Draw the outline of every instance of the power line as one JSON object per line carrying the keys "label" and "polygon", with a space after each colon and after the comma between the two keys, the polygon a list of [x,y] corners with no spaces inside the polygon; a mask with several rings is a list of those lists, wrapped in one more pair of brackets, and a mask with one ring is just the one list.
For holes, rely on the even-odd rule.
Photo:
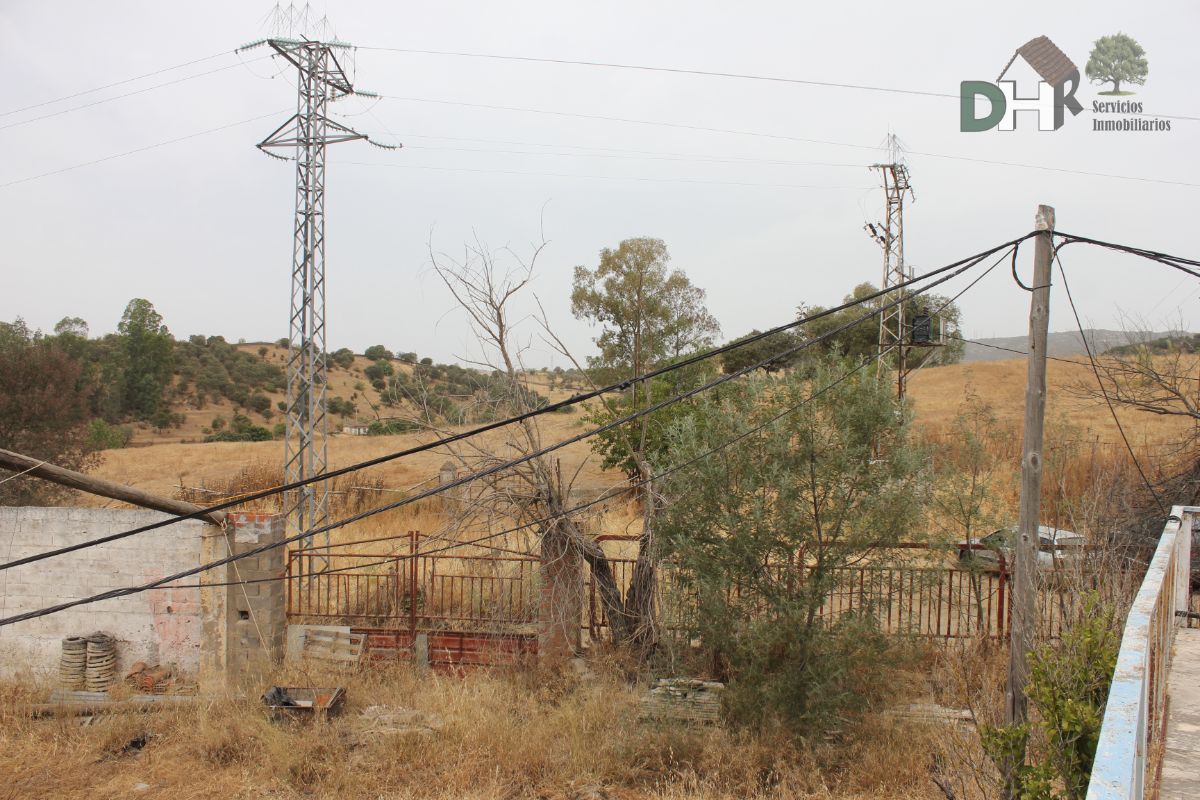
{"label": "power line", "polygon": [[[1029,351],[1014,348],[964,337],[954,333],[947,333],[946,335],[959,341],[987,348],[1023,356],[1029,356]],[[1090,367],[1090,363],[1062,357],[1047,355],[1046,360],[1083,367]],[[1161,376],[1183,380],[1194,380],[1195,376],[1179,375],[1165,373]],[[1114,368],[1115,371],[1137,374],[1135,370],[1128,368]]]}
{"label": "power line", "polygon": [[1116,251],[1135,255],[1164,264],[1187,274],[1193,277],[1200,278],[1200,271],[1190,269],[1185,266],[1200,267],[1200,260],[1171,255],[1163,252],[1105,241],[1067,233],[1055,232],[1055,236],[1065,240],[1056,248],[1056,252],[1067,244],[1078,243],[1089,244]]}
{"label": "power line", "polygon": [[1094,356],[1083,332],[1083,326],[1069,286],[1064,267],[1058,254],[1058,248],[1054,248],[1054,254],[1063,282],[1065,292],[1079,331],[1094,375],[1099,389],[1108,407],[1113,420],[1138,473],[1146,487],[1164,515],[1168,513],[1167,507],[1148,478],[1129,440],[1102,379]]}
{"label": "power line", "polygon": [[43,178],[118,159],[218,132],[254,122],[270,117],[273,117],[289,109],[283,109],[247,119],[194,133],[115,154],[38,174],[0,184],[1,189]]}
{"label": "power line", "polygon": [[[453,106],[498,111],[505,111],[613,122],[752,137],[776,140],[878,151],[876,146],[740,129],[731,129],[654,120],[647,120],[516,106],[511,106],[396,95],[379,95],[382,99]],[[1066,168],[1044,165],[1005,161],[906,149],[905,154],[997,166],[1039,170],[1067,174],[1179,186],[1200,187],[1200,183]]]}
{"label": "power line", "polygon": [[[694,457],[646,478],[632,481],[624,491],[629,491],[679,472],[758,433],[846,381],[869,365],[879,362],[889,351],[863,360],[855,367],[801,401],[789,407],[762,423]],[[452,542],[431,550],[395,555],[382,560],[327,570],[321,574],[335,573],[428,556],[465,546],[488,546],[481,543],[537,526],[552,523],[597,505],[608,502],[620,495],[607,495],[570,507],[556,514],[534,520],[500,531],[469,540]],[[331,544],[329,548],[350,546],[395,540],[400,537],[390,536]],[[311,576],[296,574],[253,579],[244,583],[265,583]],[[175,584],[169,588],[192,588],[234,585],[240,581],[228,581],[219,583]]]}
{"label": "power line", "polygon": [[[956,270],[968,269],[996,252],[1003,251],[1037,234],[1032,232],[982,252],[935,269],[908,281],[805,317],[688,357],[655,369],[643,374],[585,392],[505,419],[492,422],[424,444],[380,456],[328,472],[256,492],[186,514],[173,516],[161,521],[0,564],[0,571],[150,531],[184,520],[198,518],[248,502],[295,490],[312,483],[326,480],[464,440],[480,434],[562,409],[616,391],[623,391],[635,385],[748,345],[774,335],[879,298],[922,281]],[[829,334],[806,343],[802,347],[827,338]],[[941,277],[935,285],[949,278]],[[771,361],[785,354],[776,354]]]}
{"label": "power line", "polygon": [[[453,152],[581,158],[595,158],[666,161],[671,162],[729,164],[758,164],[772,166],[807,166],[865,168],[865,164],[749,158],[724,158],[663,152],[645,151],[647,155],[637,155],[637,151],[615,152],[544,152],[524,150],[506,150],[475,148],[435,147],[420,145],[406,145],[405,150],[421,150],[441,152]],[[570,145],[542,144],[529,143],[524,146],[557,147]],[[611,148],[596,148],[604,151]],[[422,138],[440,138],[438,137],[418,137]]]}
{"label": "power line", "polygon": [[959,95],[921,90],[860,84],[845,83],[746,73],[739,73],[683,68],[578,60],[468,52],[402,48],[358,46],[359,50],[457,57],[536,63],[611,68],[617,69],[725,78],[867,91],[885,93],[957,99]]}
{"label": "power line", "polygon": [[[0,125],[0,130],[5,130],[85,109],[159,89],[175,85],[198,78],[211,75],[240,67],[244,64],[241,62],[229,65],[135,90],[126,93],[105,98],[81,105],[75,106],[3,125]],[[250,60],[255,61],[271,57],[269,54]]]}
{"label": "power line", "polygon": [[235,52],[226,50],[207,56],[167,67],[111,83],[18,108],[0,112],[0,117],[6,116],[42,107],[89,94],[123,85],[185,67],[210,61]]}
{"label": "power line", "polygon": [[861,191],[875,187],[856,186],[762,183],[746,181],[733,181],[714,179],[705,179],[602,175],[515,170],[492,169],[409,164],[403,163],[379,163],[348,161],[337,161],[342,165],[467,173],[528,176],[596,180],[719,185],[762,188],[774,188]]}
{"label": "power line", "polygon": [[[311,536],[322,534],[380,513],[414,503],[465,484],[488,477],[622,425],[769,365],[782,356],[788,356],[813,346],[868,320],[901,301],[894,300],[817,337],[752,364],[592,429],[493,466],[464,476],[395,502],[361,512],[348,518],[236,554],[133,587],[121,588],[0,619],[0,626],[35,618],[78,606],[143,592],[241,559],[248,558]],[[994,250],[971,260],[913,292],[912,296],[920,295],[976,266]],[[863,297],[854,304],[861,305],[868,301]]]}
{"label": "power line", "polygon": [[[625,492],[660,479],[688,466],[770,425],[845,381],[871,363],[877,363],[898,348],[900,344],[892,344],[872,357],[864,359],[854,368],[806,399],[790,407],[764,423],[725,443],[690,460],[658,474],[630,483]],[[551,522],[570,514],[613,499],[616,495],[607,495],[565,510],[561,513],[478,539],[465,542],[456,542],[452,546],[472,545],[489,538],[493,538],[517,532],[533,525]],[[931,312],[936,317],[974,287],[1009,255],[1005,252],[979,276]],[[396,540],[395,535],[330,544],[327,549]],[[771,360],[781,357],[775,354]]]}
{"label": "power line", "polygon": [[[734,79],[864,91],[959,100],[960,96],[956,94],[909,88],[847,83],[771,75],[636,64],[474,52],[388,47],[357,47],[361,50],[419,55],[426,55],[574,66],[580,66]],[[1181,115],[1153,114],[1131,114],[1135,116],[1153,116],[1159,118],[1200,121],[1200,117]]]}

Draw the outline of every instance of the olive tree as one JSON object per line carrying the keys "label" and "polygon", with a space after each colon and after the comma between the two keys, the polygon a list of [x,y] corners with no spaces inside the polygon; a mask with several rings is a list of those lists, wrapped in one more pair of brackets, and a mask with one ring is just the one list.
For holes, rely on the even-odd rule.
{"label": "olive tree", "polygon": [[688,634],[696,638],[730,683],[729,710],[746,722],[762,722],[774,714],[801,732],[870,695],[869,671],[877,667],[885,640],[873,630],[872,614],[839,616],[822,608],[830,594],[847,581],[847,568],[904,539],[920,518],[924,502],[924,458],[910,441],[909,418],[886,385],[856,362],[824,359],[808,373],[791,372],[778,379],[764,376],[730,382],[697,404],[697,410],[672,429],[671,465],[681,467],[663,485],[664,505],[658,524],[660,544],[680,583],[698,606]]}

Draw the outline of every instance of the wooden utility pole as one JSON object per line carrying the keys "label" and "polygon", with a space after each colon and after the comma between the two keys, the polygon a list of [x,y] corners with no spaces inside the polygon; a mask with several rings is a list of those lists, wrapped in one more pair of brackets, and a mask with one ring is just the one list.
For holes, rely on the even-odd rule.
{"label": "wooden utility pole", "polygon": [[[139,506],[178,515],[190,515],[203,509],[198,505],[156,495],[128,486],[57,466],[11,451],[0,449],[0,468],[46,480],[60,485]],[[198,517],[204,521],[222,526],[225,520],[225,512],[215,511]]]}
{"label": "wooden utility pole", "polygon": [[[1027,720],[1027,699],[1025,691],[1029,676],[1028,655],[1033,645],[1036,620],[1036,587],[1039,547],[1040,497],[1043,462],[1042,456],[1046,391],[1048,319],[1055,213],[1053,207],[1042,205],[1037,210],[1035,229],[1041,232],[1035,239],[1034,269],[1029,320],[1029,341],[1027,383],[1025,406],[1018,535],[1014,549],[1012,584],[1012,616],[1010,632],[1010,658],[1006,694],[1006,725],[1019,725]],[[1016,797],[1012,779],[1024,759],[1023,748],[1006,771],[1006,796]]]}

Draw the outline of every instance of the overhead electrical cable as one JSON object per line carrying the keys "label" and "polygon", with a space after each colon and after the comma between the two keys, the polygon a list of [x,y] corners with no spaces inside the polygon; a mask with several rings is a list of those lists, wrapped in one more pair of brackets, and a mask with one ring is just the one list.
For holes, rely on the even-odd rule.
{"label": "overhead electrical cable", "polygon": [[764,188],[808,189],[813,190],[843,190],[860,191],[874,187],[839,185],[767,183],[713,179],[628,176],[545,172],[538,171],[453,167],[404,163],[344,161],[335,161],[336,164],[343,165],[378,168],[387,168],[484,174],[529,176],[593,180],[719,185]]}
{"label": "overhead electrical cable", "polygon": [[[749,435],[786,416],[860,371],[869,364],[878,362],[897,348],[899,344],[893,344],[871,358],[863,359],[859,365],[806,399],[790,407],[761,425],[745,433]],[[556,515],[531,522],[521,526],[490,535],[485,538],[492,538],[516,532],[537,524],[542,524],[613,499],[620,494],[602,495],[592,501],[569,508]],[[621,494],[664,477],[724,448],[743,437],[736,438],[685,463],[645,479],[630,482]],[[947,299],[937,308],[930,312],[935,317],[973,288],[1010,254],[1006,251],[986,270],[953,296]],[[403,537],[387,536],[333,543],[326,546],[309,548],[310,551],[326,551],[336,548],[396,540]],[[454,542],[454,546],[477,543],[483,540],[472,540],[467,542]]]}
{"label": "overhead electrical cable", "polygon": [[[241,67],[241,62],[186,76],[173,80],[138,89],[122,94],[104,98],[88,103],[9,123],[0,126],[0,131],[21,126],[32,123],[100,105],[117,100],[123,99],[155,90],[179,84],[184,82]],[[250,60],[254,61],[272,57],[264,55]]]}
{"label": "overhead electrical cable", "polygon": [[472,52],[368,46],[356,46],[357,50],[457,57],[565,65],[611,68],[625,70],[654,72],[737,79],[866,91],[873,92],[948,98],[958,98],[956,94],[864,84],[846,83],[755,74],[607,62],[495,54]]}
{"label": "overhead electrical cable", "polygon": [[[172,582],[236,561],[256,556],[261,553],[419,501],[515,467],[580,441],[602,433],[709,390],[836,336],[913,297],[924,293],[972,268],[997,250],[1010,247],[1016,242],[1009,242],[986,252],[949,271],[944,267],[916,280],[926,280],[930,275],[942,273],[937,279],[876,308],[819,336],[774,354],[767,358],[599,426],[484,469],[465,475],[409,497],[365,511],[326,525],[269,543],[136,586],[116,589],[0,619],[0,627],[92,603],[151,590]],[[861,305],[869,301],[861,297],[854,305]],[[1034,236],[1036,232],[1025,235],[1021,240]]]}
{"label": "overhead electrical cable", "polygon": [[[380,94],[380,98],[396,101],[424,103],[498,111],[518,112],[580,119],[604,121],[770,139],[874,151],[879,151],[878,146],[740,129],[723,128],[655,120],[649,120],[527,107],[457,101],[432,98]],[[1045,165],[980,158],[906,149],[904,154],[1006,167],[1012,167],[1104,178],[1189,187],[1200,187],[1200,183],[1168,179],[1092,171]]]}
{"label": "overhead electrical cable", "polygon": [[1130,442],[1111,398],[1101,376],[1095,357],[1087,340],[1079,313],[1072,295],[1063,265],[1058,251],[1055,247],[1054,254],[1067,298],[1086,351],[1098,388],[1104,399],[1120,436],[1141,479],[1162,513],[1166,515],[1169,510],[1145,472]]}
{"label": "overhead electrical cable", "polygon": [[185,520],[198,518],[239,505],[297,489],[315,482],[329,480],[363,469],[431,450],[529,419],[563,409],[612,392],[621,391],[659,376],[706,360],[777,334],[879,298],[931,278],[968,266],[973,266],[982,260],[1038,234],[1031,232],[967,258],[956,261],[890,287],[793,321],[687,357],[639,375],[581,393],[508,418],[492,422],[420,445],[386,454],[300,480],[252,493],[186,514],[178,515],[153,523],[0,564],[3,570],[154,530]]}
{"label": "overhead electrical cable", "polygon": [[213,60],[237,52],[230,50],[226,50],[214,54],[117,81],[100,86],[14,109],[0,112],[0,117],[6,116],[50,105],[119,86],[175,70]]}
{"label": "overhead electrical cable", "polygon": [[[960,100],[960,94],[908,88],[837,82],[772,75],[626,63],[477,52],[371,46],[356,46],[358,50],[418,55],[425,55],[571,66],[579,66],[745,80],[864,91],[882,93]],[[1200,117],[1181,115],[1153,114],[1160,118],[1200,121]]]}
{"label": "overhead electrical cable", "polygon": [[1200,271],[1188,267],[1200,268],[1200,260],[1171,255],[1163,252],[1105,241],[1063,232],[1054,231],[1055,237],[1065,240],[1056,247],[1055,253],[1065,245],[1075,243],[1083,243],[1134,255],[1164,264],[1194,277],[1200,278]]}
{"label": "overhead electrical cable", "polygon": [[[761,423],[687,460],[648,477],[632,481],[623,489],[621,494],[670,476],[720,452],[744,440],[786,417],[852,377],[894,350],[897,345],[892,345],[879,355],[864,359],[855,367],[799,402],[792,405]],[[452,542],[436,548],[415,553],[400,553],[375,561],[326,570],[319,574],[331,574],[429,556],[466,546],[489,547],[483,543],[537,526],[552,523],[593,507],[610,501],[621,495],[613,494],[599,497],[562,510],[558,513],[526,522],[504,530],[487,534],[474,539]],[[239,581],[187,584],[173,584],[168,588],[191,588],[229,586],[241,583],[267,583],[312,576],[295,574]],[[329,548],[392,541],[402,537],[391,536],[331,544]]]}
{"label": "overhead electrical cable", "polygon": [[0,183],[0,189],[5,188],[39,179],[114,160],[226,130],[276,116],[289,110],[285,108],[280,110],[179,137],[96,159],[53,170],[35,175]]}

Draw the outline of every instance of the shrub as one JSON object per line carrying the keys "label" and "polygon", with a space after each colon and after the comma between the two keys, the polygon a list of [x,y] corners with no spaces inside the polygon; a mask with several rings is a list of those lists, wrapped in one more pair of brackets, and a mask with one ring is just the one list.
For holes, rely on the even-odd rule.
{"label": "shrub", "polygon": [[409,420],[381,420],[370,423],[368,430],[368,435],[374,436],[387,435],[396,435],[420,430],[421,426]]}
{"label": "shrub", "polygon": [[252,395],[247,399],[246,406],[251,410],[260,414],[266,414],[271,409],[271,402],[267,396],[262,394],[257,393]]}
{"label": "shrub", "polygon": [[133,430],[128,426],[111,425],[104,420],[98,418],[91,421],[88,431],[88,445],[95,450],[119,449],[126,447],[133,437]]}
{"label": "shrub", "polygon": [[367,348],[364,353],[365,357],[373,361],[390,360],[393,356],[392,352],[382,345],[378,344]]}
{"label": "shrub", "polygon": [[377,361],[367,367],[364,371],[365,376],[374,383],[377,380],[381,380],[394,374],[394,369],[391,364],[385,361]]}
{"label": "shrub", "polygon": [[171,412],[168,407],[164,406],[154,412],[151,416],[149,420],[154,428],[161,432],[173,428],[178,428],[187,420],[184,414],[176,412]]}
{"label": "shrub", "polygon": [[[1086,795],[1099,738],[1101,724],[1119,649],[1119,641],[1112,608],[1100,602],[1093,592],[1084,599],[1084,614],[1058,641],[1042,644],[1031,653],[1028,697],[1039,713],[1038,728],[1045,740],[1046,758],[1032,759],[1030,765],[1022,764],[1027,744],[1034,729],[1032,724],[981,728],[980,735],[984,749],[1003,774],[1012,772],[1008,780],[1025,800],[1082,800]],[[1059,780],[1064,788],[1060,794],[1054,787]]]}

